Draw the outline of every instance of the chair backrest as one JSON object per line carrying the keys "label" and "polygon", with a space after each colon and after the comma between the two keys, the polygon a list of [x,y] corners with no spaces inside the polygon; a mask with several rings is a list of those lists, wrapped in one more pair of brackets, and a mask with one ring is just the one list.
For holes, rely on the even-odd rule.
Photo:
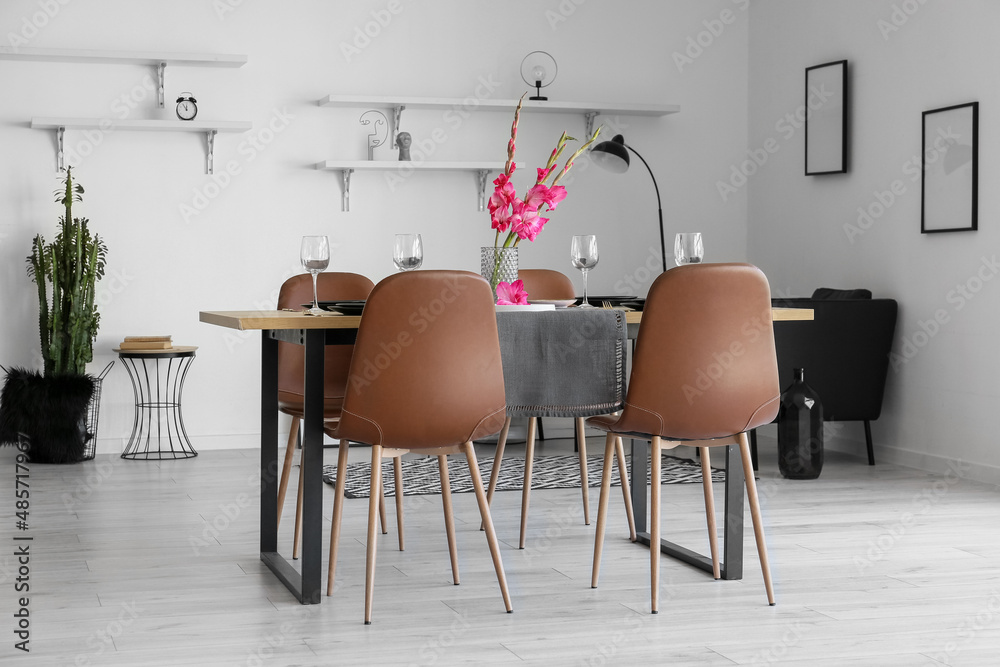
{"label": "chair backrest", "polygon": [[697,264],[670,269],[655,280],[648,293],[636,345],[626,404],[616,429],[675,439],[704,439],[730,436],[770,422],[778,412],[780,393],[773,336],[769,287],[763,272],[750,264]]}
{"label": "chair backrest", "polygon": [[[359,274],[342,272],[325,272],[318,275],[317,292],[320,300],[327,301],[366,299],[374,286],[371,280]],[[278,358],[278,390],[302,396],[304,383],[304,346],[279,341]],[[349,345],[327,346],[325,353],[325,398],[343,397],[353,348]],[[304,304],[311,303],[313,298],[311,274],[300,274],[287,279],[280,288],[277,307],[299,309]]]}
{"label": "chair backrest", "polygon": [[376,285],[367,301],[357,336],[345,401],[336,437],[368,444],[411,449],[448,446],[463,443],[499,432],[506,414],[504,383],[493,295],[489,283],[476,273],[432,270],[393,274]]}
{"label": "chair backrest", "polygon": [[813,321],[776,323],[775,333],[780,383],[783,388],[791,383],[793,368],[804,368],[806,383],[816,391],[823,405],[824,421],[876,420],[880,416],[892,349],[898,307],[895,300],[882,298],[840,299],[797,298],[774,300],[774,306],[810,308],[815,312]]}
{"label": "chair backrest", "polygon": [[546,269],[520,269],[518,274],[528,295],[529,301],[533,299],[552,300],[567,300],[576,298],[574,285],[569,277],[558,271]]}

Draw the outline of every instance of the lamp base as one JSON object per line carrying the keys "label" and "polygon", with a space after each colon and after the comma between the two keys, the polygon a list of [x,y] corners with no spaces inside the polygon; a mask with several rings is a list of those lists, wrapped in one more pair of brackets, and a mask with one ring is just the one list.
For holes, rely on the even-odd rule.
{"label": "lamp base", "polygon": [[541,101],[547,101],[548,99],[547,97],[543,96],[532,96],[528,98],[530,99],[528,100]]}

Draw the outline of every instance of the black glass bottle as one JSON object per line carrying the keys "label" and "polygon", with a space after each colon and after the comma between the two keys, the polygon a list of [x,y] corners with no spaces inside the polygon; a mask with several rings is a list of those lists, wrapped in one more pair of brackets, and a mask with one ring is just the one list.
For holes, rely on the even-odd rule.
{"label": "black glass bottle", "polygon": [[821,474],[824,456],[823,435],[823,407],[818,395],[804,380],[804,369],[794,369],[794,381],[782,392],[778,420],[778,440],[779,470],[783,477],[791,479],[815,479]]}

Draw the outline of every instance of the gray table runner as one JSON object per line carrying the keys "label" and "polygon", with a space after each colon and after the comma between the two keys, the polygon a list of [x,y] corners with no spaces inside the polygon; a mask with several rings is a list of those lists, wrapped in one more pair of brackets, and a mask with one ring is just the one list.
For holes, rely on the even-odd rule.
{"label": "gray table runner", "polygon": [[497,319],[505,382],[508,413],[515,416],[542,417],[582,417],[609,413],[621,409],[625,393],[625,361],[627,333],[624,311],[608,309],[583,310],[573,309],[558,309],[554,311],[532,312],[497,312]]}

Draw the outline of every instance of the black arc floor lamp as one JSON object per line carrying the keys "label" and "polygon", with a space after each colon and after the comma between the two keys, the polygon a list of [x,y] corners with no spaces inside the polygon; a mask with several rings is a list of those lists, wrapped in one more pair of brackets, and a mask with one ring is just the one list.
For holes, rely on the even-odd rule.
{"label": "black arc floor lamp", "polygon": [[661,199],[657,183],[654,174],[645,159],[633,148],[625,143],[623,136],[619,134],[614,136],[610,141],[605,141],[598,144],[591,149],[591,156],[597,165],[613,173],[623,173],[628,170],[630,163],[629,151],[635,154],[644,164],[652,179],[657,199],[662,266],[664,273],[667,268]]}

